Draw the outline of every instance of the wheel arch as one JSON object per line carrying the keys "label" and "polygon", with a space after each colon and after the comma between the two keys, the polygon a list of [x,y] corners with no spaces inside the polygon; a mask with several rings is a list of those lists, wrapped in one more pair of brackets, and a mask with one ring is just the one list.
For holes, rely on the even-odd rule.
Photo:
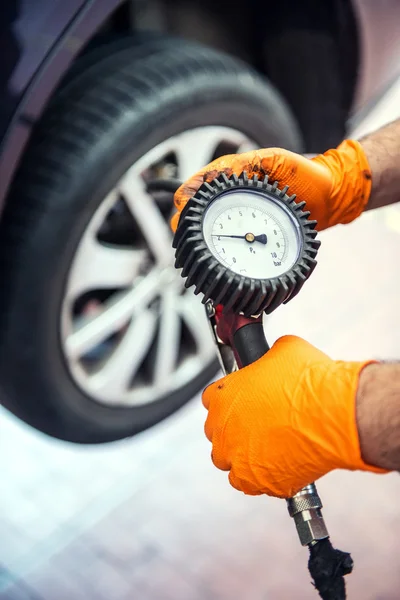
{"label": "wheel arch", "polygon": [[[147,0],[148,12],[157,5],[161,8],[163,24],[167,31],[190,40],[199,42],[229,53],[249,63],[268,78],[286,100],[301,128],[307,152],[320,152],[339,143],[346,131],[346,123],[354,102],[362,49],[360,35],[361,24],[354,0],[301,0],[297,2],[282,0],[277,3],[270,0],[249,0],[247,5],[248,19],[243,22],[243,11],[233,9],[231,0],[205,0],[199,4],[191,0]],[[296,71],[304,65],[307,60],[308,82],[302,87],[302,78],[296,76]],[[322,105],[330,105],[328,111],[330,118],[318,108]],[[319,52],[322,43],[324,47],[323,52]]]}
{"label": "wheel arch", "polygon": [[33,132],[36,124],[45,111],[49,101],[57,89],[60,82],[82,51],[99,30],[112,20],[118,13],[122,6],[129,4],[124,0],[98,0],[86,2],[54,45],[30,82],[12,118],[2,143],[0,163],[0,211],[2,210],[10,186],[17,170],[21,158]]}
{"label": "wheel arch", "polygon": [[[262,23],[243,38],[240,45],[232,46],[232,40],[229,35],[235,28],[234,13],[224,11],[225,0],[217,11],[215,2],[210,0],[200,5],[190,0],[179,0],[155,2],[150,0],[144,4],[151,9],[153,5],[159,20],[147,16],[142,20],[142,0],[97,0],[85,4],[53,48],[29,85],[11,121],[3,142],[0,163],[0,212],[3,206],[21,158],[38,121],[45,111],[48,103],[75,61],[101,31],[125,32],[148,26],[150,20],[153,28],[184,37],[189,40],[206,42],[211,46],[233,53],[237,57],[247,60],[268,77],[288,103],[299,124],[309,152],[319,151],[341,139],[345,130],[347,117],[351,107],[357,81],[357,70],[359,63],[359,46],[358,25],[352,0],[326,0],[322,13],[312,9],[317,5],[323,5],[317,0],[304,0],[296,5],[290,0],[283,0],[277,4],[253,0],[254,9],[268,15],[268,22],[274,22],[274,36],[300,26],[300,14],[306,14],[309,26],[314,29],[320,25],[328,32],[340,50],[340,60],[345,70],[344,77],[335,79],[340,96],[340,117],[334,122],[324,121],[318,125],[318,137],[306,126],[313,117],[313,105],[307,101],[307,92],[301,99],[293,93],[293,88],[280,71],[277,57],[272,57],[269,65],[262,43],[265,29]],[[323,80],[327,71],[323,63],[315,55],[312,67],[318,80]],[[214,33],[208,27],[206,40],[199,40],[198,20],[201,16],[200,24],[215,23]],[[182,10],[185,6],[190,8],[192,19],[198,25],[191,30]],[[283,52],[279,60],[290,61],[290,56]],[[318,104],[325,100],[322,94],[313,100]],[[334,14],[334,22],[329,18]],[[219,29],[223,35],[218,37]]]}
{"label": "wheel arch", "polygon": [[[303,0],[297,3],[285,0],[271,6],[274,25],[273,32],[261,52],[264,56],[264,69],[265,73],[287,101],[300,126],[305,141],[307,153],[322,152],[338,144],[347,133],[347,121],[352,109],[358,81],[358,75],[361,56],[359,23],[352,0]],[[307,72],[302,86],[304,72],[296,76],[296,70],[301,70],[302,61],[306,61]],[[329,106],[332,113],[323,113],[323,106]],[[278,50],[273,49],[276,43]]]}

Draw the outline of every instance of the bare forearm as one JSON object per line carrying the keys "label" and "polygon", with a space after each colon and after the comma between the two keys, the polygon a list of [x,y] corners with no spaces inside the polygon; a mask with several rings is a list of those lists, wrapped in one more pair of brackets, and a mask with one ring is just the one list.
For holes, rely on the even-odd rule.
{"label": "bare forearm", "polygon": [[361,372],[356,402],[357,408],[357,423],[360,441],[362,457],[366,463],[386,469],[400,471],[400,363],[380,363],[369,365]]}
{"label": "bare forearm", "polygon": [[372,189],[369,201],[366,210],[369,210],[385,206],[400,201],[400,119],[368,135],[361,139],[360,141],[368,160],[371,169],[372,177]]}

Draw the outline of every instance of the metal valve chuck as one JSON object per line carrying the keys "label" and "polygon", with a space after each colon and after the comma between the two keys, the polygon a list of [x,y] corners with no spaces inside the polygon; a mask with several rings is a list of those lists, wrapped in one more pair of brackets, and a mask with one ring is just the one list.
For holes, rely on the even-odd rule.
{"label": "metal valve chuck", "polygon": [[321,512],[322,502],[318,494],[315,484],[313,483],[304,488],[292,497],[286,500],[289,514],[294,520],[301,544],[308,547],[316,542],[329,537],[327,529]]}

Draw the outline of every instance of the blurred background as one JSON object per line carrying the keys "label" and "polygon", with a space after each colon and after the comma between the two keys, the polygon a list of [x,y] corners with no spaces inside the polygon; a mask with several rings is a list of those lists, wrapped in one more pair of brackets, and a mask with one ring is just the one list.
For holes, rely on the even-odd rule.
{"label": "blurred background", "polygon": [[[170,226],[172,195],[149,190],[150,182],[173,177],[184,179],[217,156],[258,147],[280,146],[308,154],[323,152],[347,136],[361,136],[400,116],[400,6],[397,1],[341,0],[268,3],[248,2],[249,17],[226,2],[92,0],[20,2],[6,0],[0,10],[0,199],[4,208],[0,219],[0,391],[4,407],[0,413],[0,599],[5,600],[306,600],[316,597],[307,569],[308,552],[301,547],[284,502],[266,497],[248,498],[229,487],[226,474],[214,469],[203,430],[205,415],[199,394],[208,382],[220,375],[200,300],[184,288],[173,266]],[[400,235],[400,207],[396,205],[364,215],[353,224],[320,233],[319,266],[299,296],[264,320],[268,343],[287,333],[298,334],[337,359],[399,359],[400,347],[396,333],[400,289],[395,274]],[[398,600],[400,596],[398,473],[381,476],[334,471],[318,484],[333,545],[352,552],[356,568],[347,583],[349,600]]]}

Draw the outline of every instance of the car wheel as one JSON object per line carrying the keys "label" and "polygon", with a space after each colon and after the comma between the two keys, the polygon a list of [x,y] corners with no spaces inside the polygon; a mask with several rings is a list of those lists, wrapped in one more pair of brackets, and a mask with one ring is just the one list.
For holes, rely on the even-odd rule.
{"label": "car wheel", "polygon": [[169,222],[172,212],[172,198],[161,193],[147,194],[146,181],[173,176],[183,180],[215,157],[259,146],[280,145],[298,151],[300,147],[299,133],[284,103],[274,90],[243,64],[219,52],[181,41],[178,47],[166,38],[121,48],[110,43],[107,54],[81,71],[56,94],[35,130],[9,194],[0,225],[1,265],[0,381],[4,405],[28,424],[54,437],[74,442],[93,443],[112,441],[138,433],[172,414],[204,387],[218,368],[202,305],[190,290],[186,292],[174,267]]}

